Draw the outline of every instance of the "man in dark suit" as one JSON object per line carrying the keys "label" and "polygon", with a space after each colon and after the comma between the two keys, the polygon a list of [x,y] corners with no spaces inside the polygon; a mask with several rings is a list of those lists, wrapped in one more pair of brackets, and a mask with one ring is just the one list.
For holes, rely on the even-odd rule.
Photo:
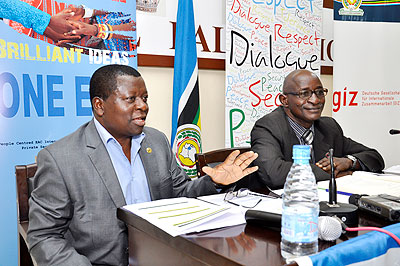
{"label": "man in dark suit", "polygon": [[384,160],[378,152],[344,136],[341,127],[332,117],[321,117],[327,92],[317,75],[307,70],[294,70],[284,79],[283,91],[279,97],[282,105],[256,122],[251,133],[251,142],[252,150],[260,155],[254,162],[259,168],[256,174],[261,182],[273,189],[278,189],[283,187],[288,173],[292,164],[292,147],[296,144],[307,144],[312,146],[311,153],[313,162],[311,166],[317,181],[330,179],[330,162],[326,155],[330,148],[334,148],[334,156],[335,176],[339,177],[350,173],[356,170],[379,172],[384,168]]}
{"label": "man in dark suit", "polygon": [[39,265],[128,265],[128,255],[127,230],[123,222],[116,218],[117,208],[128,204],[153,200],[183,196],[191,197],[208,194],[216,193],[215,185],[226,185],[237,181],[245,175],[256,171],[257,167],[246,168],[258,156],[253,151],[239,155],[239,151],[234,152],[220,165],[214,168],[204,167],[203,171],[209,175],[192,181],[178,165],[165,135],[156,129],[145,127],[145,122],[148,111],[147,90],[143,79],[137,71],[129,66],[110,65],[99,68],[93,75],[90,82],[90,95],[94,117],[91,121],[83,125],[75,132],[40,151],[37,158],[38,169],[33,181],[33,189],[30,200],[28,239],[30,252]]}

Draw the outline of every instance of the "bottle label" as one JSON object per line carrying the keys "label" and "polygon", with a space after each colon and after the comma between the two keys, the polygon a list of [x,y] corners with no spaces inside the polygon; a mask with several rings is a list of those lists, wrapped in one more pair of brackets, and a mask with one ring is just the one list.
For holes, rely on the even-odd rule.
{"label": "bottle label", "polygon": [[281,232],[282,238],[288,241],[293,242],[298,242],[307,243],[317,241],[318,237],[318,216],[311,213],[298,213],[294,214],[282,214],[282,225]]}

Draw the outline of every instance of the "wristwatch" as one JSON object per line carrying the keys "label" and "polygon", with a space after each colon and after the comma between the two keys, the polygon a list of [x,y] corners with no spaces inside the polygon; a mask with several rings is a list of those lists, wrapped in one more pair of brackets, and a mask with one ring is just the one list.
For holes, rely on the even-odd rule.
{"label": "wristwatch", "polygon": [[353,162],[352,165],[351,169],[349,170],[355,170],[357,162],[357,158],[352,155],[347,155],[345,156]]}

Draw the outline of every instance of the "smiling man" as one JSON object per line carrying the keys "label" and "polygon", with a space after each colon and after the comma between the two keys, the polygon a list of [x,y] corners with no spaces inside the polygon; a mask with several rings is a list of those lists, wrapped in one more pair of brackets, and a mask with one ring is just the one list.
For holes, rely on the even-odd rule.
{"label": "smiling man", "polygon": [[253,151],[238,155],[239,151],[232,152],[224,162],[214,168],[204,167],[203,171],[209,175],[192,181],[178,165],[165,135],[158,130],[144,126],[149,108],[147,101],[148,95],[144,80],[136,70],[128,66],[118,65],[110,65],[99,68],[93,75],[90,82],[90,95],[94,117],[91,121],[83,125],[75,132],[40,151],[37,158],[38,169],[33,180],[33,189],[30,199],[28,241],[31,254],[39,265],[128,265],[128,253],[127,230],[124,223],[116,218],[117,208],[129,204],[182,196],[192,197],[216,193],[216,185],[225,185],[230,184],[257,170],[257,167],[246,168],[257,156]]}
{"label": "smiling man", "polygon": [[333,118],[321,116],[328,90],[324,88],[318,76],[307,70],[295,70],[287,75],[283,84],[283,91],[279,97],[282,105],[272,112],[259,119],[255,124],[251,133],[251,142],[252,150],[260,155],[253,163],[259,167],[257,174],[261,182],[274,189],[282,188],[292,164],[292,148],[294,144],[311,145],[312,169],[316,177],[317,181],[330,179],[330,163],[326,155],[330,148],[334,149],[335,176],[339,177],[348,174],[356,170],[379,172],[384,168],[384,160],[376,150],[369,148],[344,136],[341,127]]}

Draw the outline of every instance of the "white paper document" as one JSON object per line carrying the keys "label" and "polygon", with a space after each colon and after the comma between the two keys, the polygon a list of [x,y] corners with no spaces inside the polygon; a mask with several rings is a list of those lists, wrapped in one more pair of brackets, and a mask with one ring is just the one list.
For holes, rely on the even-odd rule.
{"label": "white paper document", "polygon": [[197,199],[184,197],[178,198],[166,199],[124,206],[123,208],[139,216],[171,235],[174,236],[213,229],[238,225],[246,223],[245,216],[245,211],[256,205],[254,209],[258,209],[270,212],[281,213],[281,199],[272,199],[261,194],[259,197],[256,193],[240,198],[235,197],[228,202],[224,200],[225,193],[212,195],[199,197]]}
{"label": "white paper document", "polygon": [[253,192],[251,194],[245,197],[238,198],[234,198],[228,202],[224,200],[225,193],[201,197],[199,199],[227,206],[234,204],[240,205],[240,209],[243,214],[243,220],[244,218],[245,212],[249,209],[259,210],[269,212],[281,214],[282,212],[282,199],[278,198],[272,198],[266,195],[261,194]]}
{"label": "white paper document", "polygon": [[386,174],[389,174],[400,175],[400,165],[396,165],[392,166],[382,171]]}
{"label": "white paper document", "polygon": [[280,198],[275,198],[277,199],[272,199],[264,200],[257,205],[256,207],[252,208],[252,210],[255,210],[267,212],[271,213],[282,214],[282,199]]}
{"label": "white paper document", "polygon": [[[341,177],[336,179],[337,189],[338,193],[342,192],[346,192],[354,194],[366,194],[370,195],[387,194],[395,196],[400,196],[400,175],[383,174],[379,174],[361,171],[356,171],[351,175]],[[325,189],[329,188],[329,180],[318,182],[318,187]]]}
{"label": "white paper document", "polygon": [[129,205],[122,207],[125,209],[143,218],[164,231],[173,236],[179,235],[192,232],[197,232],[205,230],[212,229],[224,226],[223,220],[227,219],[231,215],[232,209],[235,209],[235,206],[222,206],[215,204],[192,198],[180,197],[182,198],[176,198],[159,200],[143,203]]}

